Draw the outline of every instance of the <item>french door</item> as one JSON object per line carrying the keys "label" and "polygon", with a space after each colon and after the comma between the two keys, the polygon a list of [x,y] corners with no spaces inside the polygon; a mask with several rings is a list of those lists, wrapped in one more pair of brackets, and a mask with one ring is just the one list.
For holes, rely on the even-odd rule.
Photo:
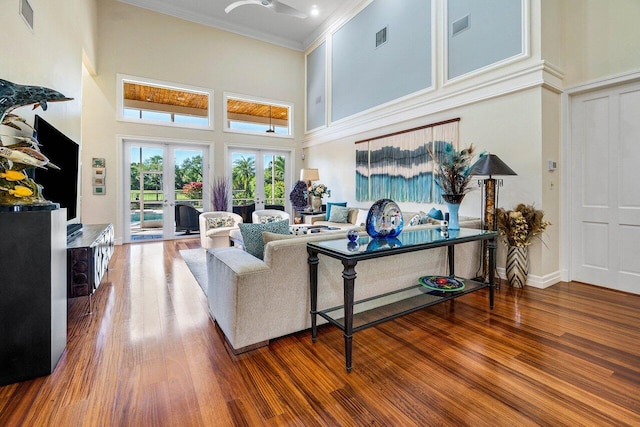
{"label": "french door", "polygon": [[232,184],[233,206],[236,211],[241,207],[255,204],[255,210],[263,209],[278,206],[288,210],[289,202],[288,194],[292,185],[291,176],[292,169],[289,152],[273,150],[257,150],[245,148],[230,147],[228,151],[228,170],[230,174],[230,180]]}
{"label": "french door", "polygon": [[201,145],[193,145],[135,140],[125,140],[124,147],[124,231],[123,236],[125,242],[179,238],[189,234],[198,235],[197,222],[193,220],[186,224],[176,224],[176,204],[185,204],[195,209],[193,219],[209,202],[208,192],[203,190],[208,189],[207,175],[204,171],[208,170],[208,147]]}

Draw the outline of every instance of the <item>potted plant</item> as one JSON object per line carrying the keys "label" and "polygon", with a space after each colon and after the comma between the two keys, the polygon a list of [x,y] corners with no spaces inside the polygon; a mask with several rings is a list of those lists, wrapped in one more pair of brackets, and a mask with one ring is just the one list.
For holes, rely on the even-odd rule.
{"label": "potted plant", "polygon": [[447,142],[434,143],[439,149],[434,152],[431,144],[429,147],[429,152],[434,162],[434,179],[436,183],[442,190],[442,196],[447,205],[449,212],[449,228],[455,230],[459,229],[458,216],[459,206],[465,195],[470,189],[471,176],[470,172],[473,160],[475,156],[475,149],[473,144],[459,151],[455,149],[451,143]]}
{"label": "potted plant", "polygon": [[497,208],[497,225],[500,236],[508,248],[506,263],[506,271],[508,281],[511,287],[521,288],[525,286],[528,273],[528,246],[530,246],[534,237],[538,236],[545,231],[551,222],[544,220],[544,211],[535,209],[533,205],[527,205],[520,203],[512,210],[506,210],[502,208]]}

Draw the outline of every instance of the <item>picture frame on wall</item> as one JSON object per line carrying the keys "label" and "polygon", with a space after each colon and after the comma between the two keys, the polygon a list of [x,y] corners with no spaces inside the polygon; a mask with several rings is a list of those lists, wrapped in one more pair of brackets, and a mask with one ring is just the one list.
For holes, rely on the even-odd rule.
{"label": "picture frame on wall", "polygon": [[96,195],[102,195],[106,194],[106,186],[102,185],[94,185],[93,188],[93,194]]}
{"label": "picture frame on wall", "polygon": [[92,167],[95,168],[105,168],[105,158],[93,158],[92,161]]}

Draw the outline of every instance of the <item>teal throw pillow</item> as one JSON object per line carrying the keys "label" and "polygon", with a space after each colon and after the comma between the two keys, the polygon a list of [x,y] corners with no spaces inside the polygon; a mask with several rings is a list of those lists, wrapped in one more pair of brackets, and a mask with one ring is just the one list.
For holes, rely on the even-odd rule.
{"label": "teal throw pillow", "polygon": [[264,224],[252,223],[240,223],[238,226],[242,235],[245,250],[252,255],[262,260],[264,255],[264,243],[262,234],[264,231],[281,234],[289,234],[289,220],[283,220]]}
{"label": "teal throw pillow", "polygon": [[428,215],[429,217],[434,219],[437,220],[444,220],[444,216],[441,210],[435,209],[437,208],[433,208],[429,211]]}
{"label": "teal throw pillow", "polygon": [[329,219],[330,222],[343,223],[347,223],[348,221],[349,207],[337,206],[337,205],[332,208]]}
{"label": "teal throw pillow", "polygon": [[326,220],[329,221],[330,221],[330,215],[332,207],[333,206],[338,206],[345,207],[347,206],[347,202],[340,202],[336,203],[328,202],[326,205]]}

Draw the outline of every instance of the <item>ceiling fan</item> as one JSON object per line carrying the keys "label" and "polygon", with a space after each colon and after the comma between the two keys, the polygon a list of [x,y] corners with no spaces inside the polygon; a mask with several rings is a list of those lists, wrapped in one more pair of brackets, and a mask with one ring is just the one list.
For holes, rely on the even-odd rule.
{"label": "ceiling fan", "polygon": [[303,19],[307,18],[307,15],[299,10],[280,2],[279,0],[242,0],[234,2],[225,8],[225,13],[229,13],[236,8],[241,6],[254,4],[262,6],[271,10],[276,13],[288,15]]}

